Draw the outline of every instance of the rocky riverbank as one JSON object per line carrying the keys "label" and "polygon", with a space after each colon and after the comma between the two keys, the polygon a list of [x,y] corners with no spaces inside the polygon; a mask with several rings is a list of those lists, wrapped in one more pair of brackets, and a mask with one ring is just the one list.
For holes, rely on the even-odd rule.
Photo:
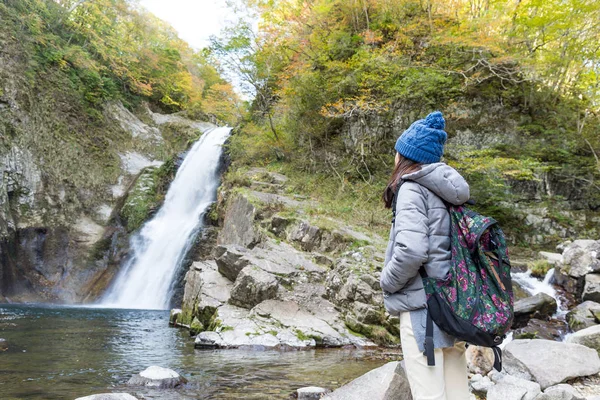
{"label": "rocky riverbank", "polygon": [[239,347],[284,348],[339,347],[345,346],[371,347],[377,344],[396,345],[398,341],[398,320],[385,313],[379,284],[378,271],[383,260],[384,241],[377,236],[356,231],[333,220],[313,222],[306,210],[314,206],[310,201],[285,194],[286,176],[252,168],[241,179],[243,187],[222,189],[213,212],[215,227],[208,228],[194,253],[196,258],[185,277],[185,286],[181,311],[173,311],[171,323],[188,327],[196,339],[196,348],[218,348]]}

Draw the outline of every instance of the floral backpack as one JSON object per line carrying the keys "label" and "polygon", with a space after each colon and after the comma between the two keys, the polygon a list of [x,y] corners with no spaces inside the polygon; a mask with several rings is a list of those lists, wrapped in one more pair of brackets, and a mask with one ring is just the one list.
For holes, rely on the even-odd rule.
{"label": "floral backpack", "polygon": [[483,216],[463,206],[449,205],[448,209],[451,220],[451,265],[447,276],[443,279],[429,278],[422,267],[421,272],[427,297],[428,313],[426,330],[425,351],[429,365],[434,365],[433,348],[433,321],[444,331],[462,341],[479,346],[491,347],[494,351],[495,357],[494,368],[500,371],[502,367],[500,346],[513,322],[513,305],[514,299],[510,272],[511,268],[504,234],[494,219]]}
{"label": "floral backpack", "polygon": [[[500,345],[511,327],[514,315],[513,309],[514,299],[510,272],[511,268],[504,234],[494,219],[483,216],[463,205],[459,206],[447,204],[450,217],[451,257],[449,272],[444,279],[428,278],[424,268],[420,270],[427,299],[427,316],[425,346],[425,353],[429,366],[435,365],[433,335],[433,321],[442,330],[462,341],[479,346],[489,347],[494,350],[495,358],[494,368],[500,371],[502,366]],[[392,210],[395,212],[395,200]]]}

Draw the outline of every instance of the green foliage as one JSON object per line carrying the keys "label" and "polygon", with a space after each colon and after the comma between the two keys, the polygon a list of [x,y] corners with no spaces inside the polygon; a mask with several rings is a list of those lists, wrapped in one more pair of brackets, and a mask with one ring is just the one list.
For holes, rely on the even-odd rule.
{"label": "green foliage", "polygon": [[194,52],[176,33],[171,27],[143,9],[125,0],[101,0],[87,1],[65,0],[58,1],[44,0],[25,0],[21,1],[5,1],[0,9],[0,16],[7,29],[32,49],[31,71],[36,75],[50,68],[56,68],[69,77],[73,86],[91,109],[97,108],[108,100],[120,99],[127,103],[137,103],[142,99],[148,100],[165,111],[175,111],[191,107],[212,107],[211,98],[226,92],[226,100],[231,102],[230,110],[234,109],[237,98],[205,57]]}
{"label": "green foliage", "polygon": [[547,272],[553,267],[548,261],[543,259],[539,259],[528,263],[528,268],[531,272],[531,275],[540,278],[544,278]]}

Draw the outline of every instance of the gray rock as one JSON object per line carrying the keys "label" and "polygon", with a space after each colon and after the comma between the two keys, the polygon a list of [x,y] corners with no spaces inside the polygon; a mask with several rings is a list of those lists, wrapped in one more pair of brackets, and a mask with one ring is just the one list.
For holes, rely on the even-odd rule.
{"label": "gray rock", "polygon": [[357,317],[358,321],[367,324],[381,324],[382,313],[375,307],[358,301],[354,303],[354,312]]}
{"label": "gray rock", "polygon": [[600,325],[596,325],[578,331],[574,333],[568,337],[567,342],[570,343],[579,344],[593,349],[600,352]]}
{"label": "gray rock", "polygon": [[198,349],[214,349],[223,347],[227,347],[223,341],[219,333],[212,331],[206,331],[198,334],[195,339],[194,347]]}
{"label": "gray rock", "polygon": [[508,384],[501,383],[492,386],[488,389],[486,400],[523,400],[528,391],[524,388],[515,386]]}
{"label": "gray rock", "polygon": [[567,247],[573,242],[569,240],[566,241],[561,243],[556,246],[556,251],[561,254],[562,254]]}
{"label": "gray rock", "polygon": [[541,392],[541,387],[539,383],[534,382],[507,374],[501,377],[497,383],[499,385],[508,385],[516,387],[525,389],[526,393],[522,398],[524,400],[534,400]]}
{"label": "gray rock", "polygon": [[232,288],[231,293],[230,303],[242,307],[250,309],[265,300],[272,299],[277,296],[278,288],[278,280],[272,275],[255,266],[248,266],[241,270]]}
{"label": "gray rock", "polygon": [[96,394],[84,397],[80,397],[74,400],[138,400],[138,398],[126,393],[103,393],[101,394]]}
{"label": "gray rock", "polygon": [[557,309],[557,304],[556,300],[546,293],[539,293],[528,298],[517,301],[514,305],[515,320],[523,322],[534,316],[540,319],[553,315]]}
{"label": "gray rock", "polygon": [[327,400],[383,400],[386,392],[392,381],[395,375],[395,370],[399,362],[390,362],[381,367],[372,370],[341,387],[323,398]]}
{"label": "gray rock", "polygon": [[297,389],[297,400],[318,400],[322,398],[326,394],[330,393],[332,391],[326,388],[318,387],[306,387]]}
{"label": "gray rock", "polygon": [[577,306],[566,314],[566,319],[568,322],[570,328],[574,331],[576,331],[590,327],[598,324],[598,321],[595,315],[600,315],[600,303],[592,301],[585,301]]}
{"label": "gray rock", "polygon": [[600,274],[589,274],[585,276],[585,283],[582,298],[583,301],[588,301],[600,302]]}
{"label": "gray rock", "polygon": [[0,351],[3,351],[1,352],[8,350],[8,345],[6,339],[0,338]]}
{"label": "gray rock", "polygon": [[576,240],[568,246],[565,249],[562,255],[562,269],[568,271],[568,275],[574,278],[580,278],[588,274],[588,273],[600,270],[600,261],[597,256],[600,252],[600,241],[586,240]]}
{"label": "gray rock", "polygon": [[555,266],[562,261],[562,254],[557,253],[553,253],[541,251],[538,254],[540,258],[547,261],[550,265]]}
{"label": "gray rock", "polygon": [[481,374],[476,374],[471,378],[470,383],[471,388],[473,393],[477,394],[476,395],[485,397],[488,391],[494,384],[489,377],[480,375]]}
{"label": "gray rock", "polygon": [[137,374],[131,377],[127,384],[131,386],[143,386],[161,389],[168,389],[177,387],[187,383],[187,380],[176,372],[170,369],[164,368],[157,366],[152,366]]}
{"label": "gray rock", "polygon": [[247,248],[237,245],[228,245],[226,246],[220,245],[217,250],[219,257],[215,259],[219,272],[233,282],[235,281],[240,271],[249,264],[249,259],[242,258],[249,253]]}
{"label": "gray rock", "polygon": [[575,388],[570,385],[566,384],[561,384],[553,386],[546,389],[543,394],[541,394],[534,400],[584,400],[584,397],[579,394]]}
{"label": "gray rock", "polygon": [[292,226],[288,235],[288,240],[296,242],[301,246],[303,250],[307,251],[311,251],[320,247],[321,241],[321,237],[322,233],[321,229],[315,226],[311,225],[305,221],[299,221],[293,226]]}
{"label": "gray rock", "polygon": [[217,241],[218,244],[225,245],[235,244],[243,247],[247,247],[251,248],[261,241],[261,237],[254,224],[256,209],[245,196],[241,194],[237,194],[227,202],[227,205],[223,224],[223,228],[219,234]]}
{"label": "gray rock", "polygon": [[404,366],[404,362],[402,360],[397,366],[391,382],[389,386],[384,395],[383,400],[413,400],[412,395],[409,383],[406,374]]}
{"label": "gray rock", "polygon": [[535,340],[514,340],[505,347],[503,357],[503,364],[507,372],[513,375],[518,374],[522,378],[527,379],[531,378],[540,384],[542,389],[564,382],[569,379],[597,374],[600,370],[600,360],[596,351],[581,345],[534,339]]}

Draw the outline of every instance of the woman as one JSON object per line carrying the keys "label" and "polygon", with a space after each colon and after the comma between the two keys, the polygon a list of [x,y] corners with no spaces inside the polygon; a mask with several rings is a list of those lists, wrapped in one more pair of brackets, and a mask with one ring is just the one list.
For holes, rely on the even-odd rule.
{"label": "woman", "polygon": [[406,371],[414,400],[469,400],[469,392],[464,342],[458,342],[434,325],[435,366],[428,366],[426,358],[423,354],[426,322],[426,298],[419,270],[423,267],[430,277],[443,278],[447,274],[450,257],[450,219],[445,202],[457,205],[465,203],[469,198],[469,185],[456,170],[440,162],[447,137],[444,120],[440,112],[433,112],[424,119],[414,122],[398,139],[395,146],[397,152],[395,168],[383,197],[386,207],[391,208],[395,200],[395,217],[391,232],[380,282],[384,295],[385,306],[389,314],[400,316],[400,333]]}

